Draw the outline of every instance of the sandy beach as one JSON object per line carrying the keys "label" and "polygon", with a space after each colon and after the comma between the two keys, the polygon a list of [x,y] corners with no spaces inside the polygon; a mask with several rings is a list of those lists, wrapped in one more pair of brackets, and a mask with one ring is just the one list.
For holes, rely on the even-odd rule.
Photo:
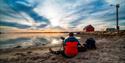
{"label": "sandy beach", "polygon": [[[79,54],[73,58],[64,58],[63,56],[59,55],[55,55],[50,53],[48,49],[50,47],[39,47],[27,48],[23,49],[19,48],[8,49],[2,50],[1,48],[0,55],[0,63],[125,63],[125,35],[117,35],[119,36],[115,35],[115,36],[110,35],[106,36],[98,35],[86,35],[80,34],[82,35],[77,35],[77,37],[80,37],[80,43],[82,44],[84,43],[86,39],[91,37],[95,39],[96,40],[96,44],[97,48],[96,50],[88,50],[85,52],[79,52]],[[51,48],[55,50],[58,50],[60,47],[60,45],[56,45],[58,46],[52,46]]]}

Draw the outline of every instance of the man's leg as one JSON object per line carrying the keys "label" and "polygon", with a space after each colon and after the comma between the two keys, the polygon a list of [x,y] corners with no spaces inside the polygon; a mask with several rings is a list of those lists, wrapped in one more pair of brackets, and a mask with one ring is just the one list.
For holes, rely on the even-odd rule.
{"label": "man's leg", "polygon": [[49,49],[50,53],[58,55],[61,54],[61,51],[53,51],[50,47]]}

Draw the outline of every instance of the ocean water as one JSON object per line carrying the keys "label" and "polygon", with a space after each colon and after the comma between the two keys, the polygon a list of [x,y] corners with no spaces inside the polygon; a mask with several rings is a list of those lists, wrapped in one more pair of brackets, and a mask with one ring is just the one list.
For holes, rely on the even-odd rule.
{"label": "ocean water", "polygon": [[35,46],[42,46],[47,44],[51,44],[49,45],[53,44],[52,45],[61,43],[63,41],[59,38],[63,36],[64,37],[65,37],[69,34],[64,33],[66,34],[62,33],[22,33],[18,34],[14,33],[16,34],[12,33],[14,34],[0,34],[0,49],[9,48],[14,48],[20,46],[21,48],[25,48]]}

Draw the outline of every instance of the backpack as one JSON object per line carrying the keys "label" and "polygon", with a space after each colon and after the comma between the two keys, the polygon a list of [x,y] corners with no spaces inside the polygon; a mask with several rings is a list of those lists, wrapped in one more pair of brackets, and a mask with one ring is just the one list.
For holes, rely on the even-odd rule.
{"label": "backpack", "polygon": [[92,38],[88,38],[86,41],[85,47],[88,49],[96,49],[96,44],[95,46],[96,41]]}
{"label": "backpack", "polygon": [[64,46],[64,51],[65,55],[69,57],[73,57],[77,55],[78,53],[78,46],[77,48],[78,42],[66,42],[66,46]]}

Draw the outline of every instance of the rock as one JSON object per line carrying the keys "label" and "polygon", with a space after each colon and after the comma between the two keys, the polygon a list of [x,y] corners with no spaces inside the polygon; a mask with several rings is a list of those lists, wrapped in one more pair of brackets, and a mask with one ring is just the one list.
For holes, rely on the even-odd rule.
{"label": "rock", "polygon": [[56,60],[56,58],[54,57],[52,57],[51,60]]}
{"label": "rock", "polygon": [[15,55],[26,56],[24,53],[15,53]]}
{"label": "rock", "polygon": [[84,57],[82,57],[82,59],[87,60],[90,58]]}
{"label": "rock", "polygon": [[23,47],[19,45],[15,47],[13,48],[19,48]]}
{"label": "rock", "polygon": [[36,60],[42,58],[40,56],[36,56],[31,58],[32,60]]}
{"label": "rock", "polygon": [[122,47],[125,48],[125,46]]}
{"label": "rock", "polygon": [[41,45],[45,45],[47,44],[43,44]]}
{"label": "rock", "polygon": [[27,54],[31,54],[32,52],[33,51],[28,51]]}

